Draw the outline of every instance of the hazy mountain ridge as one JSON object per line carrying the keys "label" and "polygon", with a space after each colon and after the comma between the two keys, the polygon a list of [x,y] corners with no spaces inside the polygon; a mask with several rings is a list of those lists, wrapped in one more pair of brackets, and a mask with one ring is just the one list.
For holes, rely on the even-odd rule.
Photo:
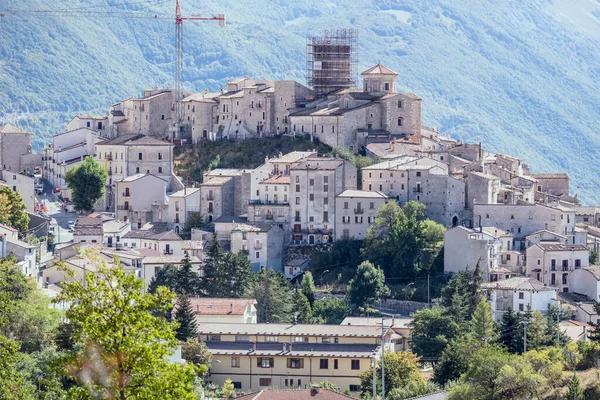
{"label": "hazy mountain ridge", "polygon": [[[587,202],[600,202],[598,157],[600,136],[595,126],[600,118],[599,61],[600,7],[595,0],[504,2],[421,0],[348,2],[311,0],[300,2],[258,0],[245,2],[227,0],[202,2],[202,10],[196,2],[182,0],[183,13],[227,13],[228,25],[220,29],[215,22],[184,23],[185,87],[192,90],[217,89],[229,79],[247,75],[259,78],[305,80],[305,37],[327,30],[353,26],[360,30],[360,71],[380,61],[399,73],[399,89],[414,92],[423,98],[423,123],[464,140],[481,142],[489,149],[523,157],[535,172],[566,170],[571,176],[574,190]],[[142,19],[68,18],[64,17],[30,18],[8,16],[0,19],[0,104],[0,120],[12,120],[40,135],[35,142],[38,149],[50,134],[64,128],[64,121],[78,112],[104,112],[111,103],[130,96],[139,96],[143,88],[172,85],[174,49],[174,28],[172,22]],[[105,4],[121,9],[124,1],[81,0],[51,1],[25,0],[11,6],[0,0],[0,10],[63,8]],[[161,13],[172,12],[173,4],[164,4],[149,9]]]}

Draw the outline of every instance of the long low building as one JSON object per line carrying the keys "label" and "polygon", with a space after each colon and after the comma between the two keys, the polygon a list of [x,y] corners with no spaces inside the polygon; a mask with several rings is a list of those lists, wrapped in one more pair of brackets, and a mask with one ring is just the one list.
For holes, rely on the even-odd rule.
{"label": "long low building", "polygon": [[397,342],[402,340],[401,336],[386,328],[382,336],[381,326],[359,326],[287,324],[207,324],[199,327],[199,336],[206,344],[214,359],[210,372],[210,380],[220,386],[228,379],[232,380],[236,389],[247,392],[268,387],[282,388],[297,387],[326,380],[345,390],[356,392],[360,391],[360,380],[357,376],[368,369],[381,350],[381,339],[383,335],[386,349],[395,350]]}

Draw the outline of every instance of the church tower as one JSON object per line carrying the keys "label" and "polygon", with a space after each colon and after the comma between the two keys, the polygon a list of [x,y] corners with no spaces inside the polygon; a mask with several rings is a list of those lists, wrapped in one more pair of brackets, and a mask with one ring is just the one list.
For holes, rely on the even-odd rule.
{"label": "church tower", "polygon": [[392,70],[380,64],[379,64],[361,73],[363,79],[364,85],[363,87],[364,91],[373,94],[379,94],[396,93],[396,81],[398,74]]}

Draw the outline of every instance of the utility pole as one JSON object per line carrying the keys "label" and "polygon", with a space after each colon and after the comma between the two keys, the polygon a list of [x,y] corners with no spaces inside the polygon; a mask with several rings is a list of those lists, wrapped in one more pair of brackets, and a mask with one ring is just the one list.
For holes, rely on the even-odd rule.
{"label": "utility pole", "polygon": [[373,379],[372,377],[373,400],[376,400],[377,393],[376,386],[376,351],[375,354],[373,356]]}
{"label": "utility pole", "polygon": [[382,344],[381,349],[382,347],[381,354],[382,355],[381,362],[382,366],[381,370],[382,378],[382,391],[381,400],[385,400],[385,369],[384,365],[385,347],[384,323],[384,317],[382,314]]}
{"label": "utility pole", "polygon": [[524,345],[523,352],[526,353],[527,349],[527,326],[529,321],[528,320],[524,320],[523,322],[524,326],[524,342],[523,347]]}
{"label": "utility pole", "polygon": [[427,282],[427,298],[428,308],[431,308],[430,299],[430,274],[428,271]]}

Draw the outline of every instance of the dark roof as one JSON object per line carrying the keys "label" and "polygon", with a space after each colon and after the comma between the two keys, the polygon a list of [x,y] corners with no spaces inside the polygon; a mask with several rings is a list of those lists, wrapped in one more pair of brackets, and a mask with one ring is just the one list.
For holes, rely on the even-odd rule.
{"label": "dark roof", "polygon": [[334,170],[338,167],[344,163],[344,160],[338,158],[321,157],[317,158],[308,158],[301,161],[292,168],[292,170]]}
{"label": "dark roof", "polygon": [[544,243],[539,243],[538,246],[540,246],[543,250],[548,251],[584,251],[588,249],[584,246],[580,244],[566,244]]}
{"label": "dark roof", "polygon": [[98,227],[80,227],[82,228],[75,227],[73,235],[76,236],[102,236],[103,234],[103,230],[102,226]]}
{"label": "dark roof", "polygon": [[[217,223],[245,223],[248,221],[248,217],[225,216],[221,216],[213,221],[213,222]],[[204,229],[203,227],[202,230]]]}
{"label": "dark roof", "polygon": [[593,275],[595,279],[600,281],[600,265],[590,265],[592,266],[581,268],[581,270],[587,271]]}
{"label": "dark roof", "polygon": [[[377,348],[378,344],[334,344],[312,343],[292,343],[290,348],[283,350],[283,343],[277,342],[259,342],[255,344],[254,352],[251,348],[253,343],[245,342],[206,341],[209,350],[213,354],[246,354],[271,356],[282,355],[288,356],[323,357],[327,356],[344,358],[359,357],[371,357],[373,353]],[[380,330],[377,326],[373,328]]]}
{"label": "dark roof", "polygon": [[140,145],[150,145],[173,146],[173,144],[168,142],[157,139],[146,135],[140,134],[128,134],[97,144],[100,145],[123,145],[127,146]]}
{"label": "dark roof", "polygon": [[181,241],[182,239],[177,233],[171,230],[170,231],[162,232],[157,233],[148,237],[149,239],[160,240],[174,240]]}
{"label": "dark roof", "polygon": [[85,227],[101,227],[102,225],[102,220],[99,218],[81,216],[83,217],[78,217],[75,222],[75,226],[76,228]]}
{"label": "dark roof", "polygon": [[343,400],[354,399],[353,397],[327,389],[319,388],[321,389],[275,389],[271,390],[269,389],[247,394],[236,398],[239,400]]}

